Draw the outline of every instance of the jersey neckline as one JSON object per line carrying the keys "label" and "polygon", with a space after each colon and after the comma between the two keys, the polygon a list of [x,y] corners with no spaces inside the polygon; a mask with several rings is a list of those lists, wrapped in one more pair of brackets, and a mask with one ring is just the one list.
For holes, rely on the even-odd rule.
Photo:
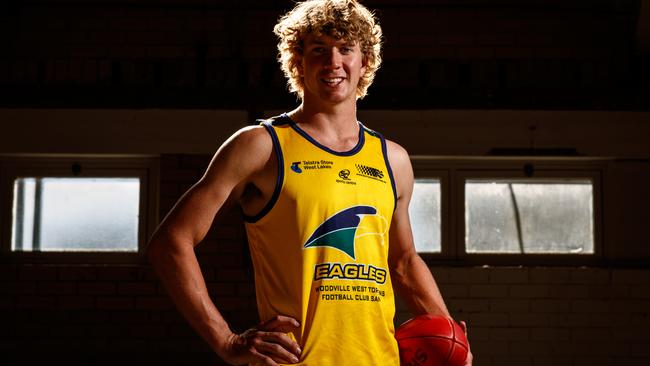
{"label": "jersey neckline", "polygon": [[281,113],[280,118],[288,122],[292,129],[293,129],[300,135],[308,141],[317,147],[331,154],[338,156],[350,156],[355,154],[360,151],[364,144],[365,140],[364,132],[365,128],[361,122],[357,121],[358,127],[359,127],[358,140],[357,144],[351,149],[347,151],[336,151],[328,147],[323,145],[298,126],[297,123],[290,118],[287,113]]}

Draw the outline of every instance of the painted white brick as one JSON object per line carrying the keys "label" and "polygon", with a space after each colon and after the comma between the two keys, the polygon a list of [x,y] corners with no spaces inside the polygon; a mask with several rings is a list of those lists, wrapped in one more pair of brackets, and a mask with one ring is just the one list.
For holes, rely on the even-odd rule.
{"label": "painted white brick", "polygon": [[[470,342],[471,347],[474,341],[486,341],[490,340],[490,329],[492,328],[487,327],[471,326],[467,323],[468,333],[468,338]],[[463,319],[458,319],[461,320]]]}
{"label": "painted white brick", "polygon": [[628,320],[606,314],[582,313],[574,313],[567,317],[567,324],[572,327],[597,328],[609,327],[618,324],[622,325],[627,323]]}
{"label": "painted white brick", "polygon": [[539,267],[529,269],[530,283],[535,283],[565,284],[569,282],[571,278],[571,269],[567,268]]}
{"label": "painted white brick", "polygon": [[469,296],[476,298],[503,298],[508,297],[508,286],[506,285],[483,284],[481,285],[469,285]]}
{"label": "painted white brick", "polygon": [[585,352],[581,354],[590,355],[596,355],[605,356],[618,355],[629,354],[632,348],[631,345],[623,342],[612,342],[606,339],[598,342],[591,341],[585,342],[572,342],[573,345],[578,344]]}
{"label": "painted white brick", "polygon": [[572,299],[573,298],[588,298],[588,288],[584,286],[572,285],[559,285],[557,286],[549,286],[548,298]]}
{"label": "painted white brick", "polygon": [[635,299],[631,300],[613,300],[611,308],[612,312],[617,313],[637,313],[648,314],[650,311],[650,300],[638,300]]}
{"label": "painted white brick", "polygon": [[580,267],[572,270],[571,275],[571,283],[597,284],[608,284],[610,281],[610,271],[606,269]]}
{"label": "painted white brick", "polygon": [[549,325],[548,317],[544,314],[533,314],[518,313],[514,314],[510,314],[510,325],[514,327],[544,327]]}
{"label": "painted white brick", "polygon": [[650,348],[647,343],[643,342],[629,342],[625,344],[629,347],[629,351],[625,353],[620,353],[618,354],[623,354],[635,356],[642,356],[647,358],[650,354]]}
{"label": "painted white brick", "polygon": [[629,296],[633,298],[650,298],[650,285],[634,285],[629,287]]}
{"label": "painted white brick", "polygon": [[461,267],[459,268],[450,268],[447,270],[448,274],[447,283],[461,283],[468,284],[489,283],[489,270],[485,268],[481,267]]}
{"label": "painted white brick", "polygon": [[470,314],[467,314],[467,323],[473,326],[499,327],[504,327],[508,326],[508,315],[504,313],[474,313]]}
{"label": "painted white brick", "polygon": [[473,354],[477,354],[490,356],[495,355],[509,355],[508,341],[491,341],[476,341],[471,343],[471,346]]}
{"label": "painted white brick", "polygon": [[504,366],[532,366],[533,364],[532,357],[528,356],[510,356],[508,357],[495,357],[494,359],[495,365]]}
{"label": "painted white brick", "polygon": [[509,268],[494,268],[489,271],[489,278],[491,283],[505,284],[520,283],[528,283],[528,268],[512,267]]}
{"label": "painted white brick", "polygon": [[552,353],[552,344],[548,342],[528,341],[516,341],[510,342],[510,351],[511,355],[522,355],[537,356],[548,355]]}
{"label": "painted white brick", "polygon": [[528,340],[530,336],[528,328],[503,328],[499,327],[490,329],[490,339],[498,341],[521,341]]}
{"label": "painted white brick", "polygon": [[548,297],[549,290],[549,286],[545,285],[510,285],[509,293],[511,297],[518,298],[544,298]]}
{"label": "painted white brick", "polygon": [[535,341],[569,341],[571,338],[571,333],[569,329],[559,328],[531,328],[531,339]]}
{"label": "painted white brick", "polygon": [[517,313],[526,312],[530,312],[531,300],[523,299],[490,299],[490,311],[499,312]]}
{"label": "painted white brick", "polygon": [[568,313],[549,313],[545,315],[547,315],[549,324],[550,327],[559,328],[566,328],[570,327],[569,322],[569,317],[572,315]]}
{"label": "painted white brick", "polygon": [[444,267],[445,268],[439,267],[428,267],[431,272],[436,282],[440,283],[444,283],[448,282],[448,268]]}
{"label": "painted white brick", "polygon": [[574,313],[606,313],[610,311],[612,306],[610,301],[604,300],[571,300],[571,311]]}
{"label": "painted white brick", "polygon": [[588,288],[588,297],[594,299],[601,299],[622,298],[626,298],[629,294],[629,286],[620,284],[622,285],[612,285],[590,286]]}
{"label": "painted white brick", "polygon": [[618,365],[615,361],[610,358],[597,357],[575,357],[573,364],[575,366],[616,366]]}
{"label": "painted white brick", "polygon": [[635,342],[650,342],[650,333],[647,328],[643,327],[623,327],[625,328],[612,329],[611,333],[613,339],[618,341]]}
{"label": "painted white brick", "polygon": [[630,323],[638,327],[650,327],[650,314],[646,313],[639,313],[637,314],[629,314]]}
{"label": "painted white brick", "polygon": [[615,270],[612,274],[612,282],[618,284],[650,284],[650,270]]}
{"label": "painted white brick", "polygon": [[465,285],[455,284],[443,284],[439,286],[441,293],[445,299],[450,298],[465,298],[469,296],[469,286]]}
{"label": "painted white brick", "polygon": [[531,302],[531,313],[565,313],[570,311],[571,307],[569,301],[563,300],[550,300],[538,299]]}
{"label": "painted white brick", "polygon": [[473,313],[482,312],[487,313],[489,310],[489,301],[482,299],[454,299],[449,301],[448,302],[448,307],[453,310],[454,313]]}
{"label": "painted white brick", "polygon": [[571,340],[580,342],[591,341],[597,342],[608,341],[612,339],[611,331],[607,327],[602,329],[571,329]]}
{"label": "painted white brick", "polygon": [[550,366],[548,365],[557,366],[572,366],[572,362],[571,358],[565,357],[560,357],[538,356],[533,357],[533,366]]}

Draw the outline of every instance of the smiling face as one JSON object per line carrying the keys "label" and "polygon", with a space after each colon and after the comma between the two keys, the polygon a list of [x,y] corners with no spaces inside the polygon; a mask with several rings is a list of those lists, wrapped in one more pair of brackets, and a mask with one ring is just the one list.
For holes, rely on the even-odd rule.
{"label": "smiling face", "polygon": [[363,55],[357,42],[352,42],[342,39],[338,39],[325,35],[312,35],[305,36],[302,56],[298,68],[304,83],[304,99],[315,98],[327,104],[337,104],[347,101],[356,102],[357,94],[357,85],[361,77],[366,71]]}

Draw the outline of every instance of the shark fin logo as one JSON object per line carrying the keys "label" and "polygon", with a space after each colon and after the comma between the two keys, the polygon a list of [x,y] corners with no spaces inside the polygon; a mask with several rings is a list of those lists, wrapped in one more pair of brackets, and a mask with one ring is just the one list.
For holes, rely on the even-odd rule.
{"label": "shark fin logo", "polygon": [[[329,218],[325,221],[316,229],[305,243],[304,248],[317,247],[329,247],[337,249],[343,252],[356,261],[355,248],[355,239],[369,235],[377,235],[381,236],[381,244],[385,243],[383,237],[389,228],[385,218],[377,214],[377,209],[371,206],[358,205],[350,207],[339,212]],[[383,228],[382,232],[367,232],[367,229],[360,225],[365,216],[375,216],[381,220]],[[363,232],[358,235],[358,231]]]}

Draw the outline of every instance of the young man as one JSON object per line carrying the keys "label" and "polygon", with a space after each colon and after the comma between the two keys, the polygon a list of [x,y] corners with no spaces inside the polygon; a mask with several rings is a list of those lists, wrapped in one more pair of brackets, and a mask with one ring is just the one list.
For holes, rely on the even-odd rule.
{"label": "young man", "polygon": [[[160,226],[151,241],[148,251],[151,261],[180,311],[220,357],[233,364],[370,365],[399,365],[399,355],[393,329],[394,305],[393,287],[406,300],[415,314],[431,313],[450,316],[429,269],[415,251],[407,210],[413,187],[413,174],[407,151],[363,126],[356,118],[356,99],[364,97],[380,63],[381,29],[370,12],[354,0],[314,0],[300,3],[280,20],[274,30],[279,39],[280,60],[291,90],[301,96],[302,104],[294,110],[253,127],[244,128],[227,140],[216,153],[205,174],[179,201]],[[238,201],[242,208],[255,272],[256,293],[261,324],[241,334],[233,333],[210,299],[193,248],[205,236],[217,212],[227,202]]]}

